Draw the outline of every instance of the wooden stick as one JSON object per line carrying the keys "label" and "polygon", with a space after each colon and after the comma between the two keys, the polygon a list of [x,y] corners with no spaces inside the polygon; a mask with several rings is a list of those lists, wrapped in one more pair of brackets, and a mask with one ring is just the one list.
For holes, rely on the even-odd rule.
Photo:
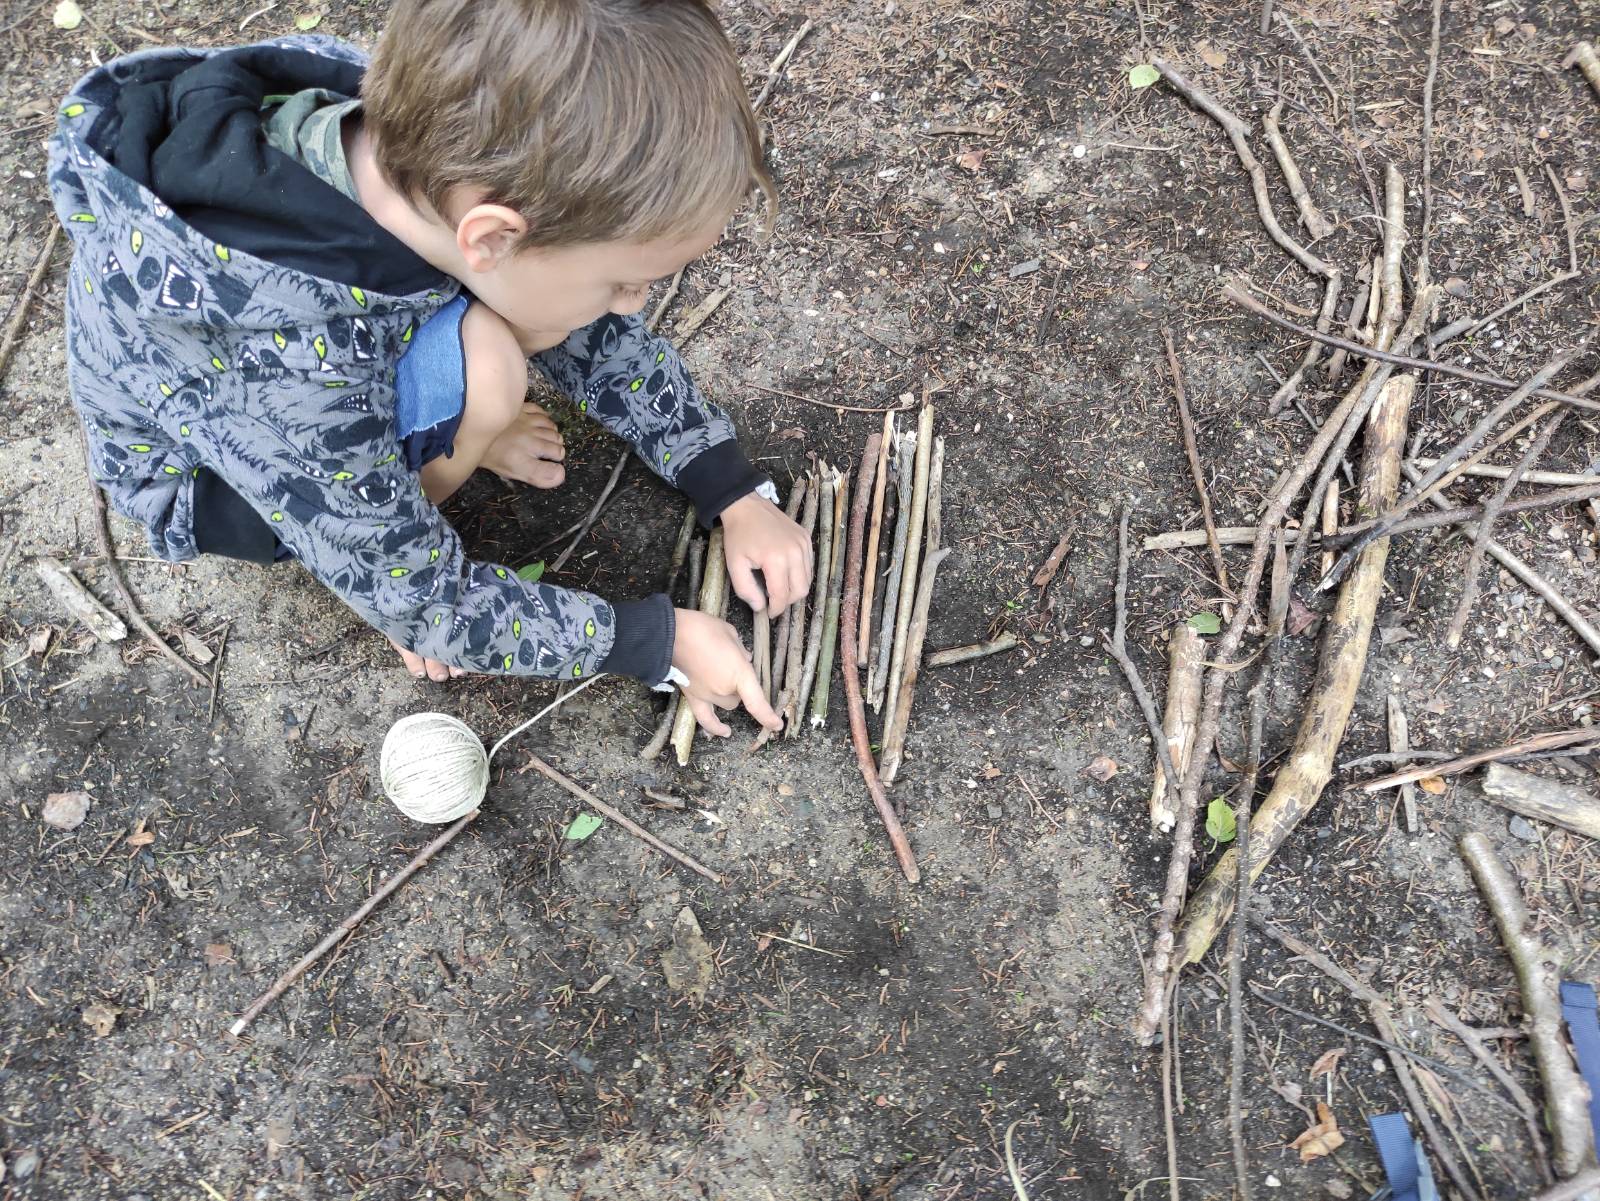
{"label": "wooden stick", "polygon": [[1197,449],[1195,431],[1187,403],[1181,368],[1176,354],[1170,329],[1164,326],[1162,332],[1178,410],[1184,447],[1199,500],[1203,522],[1210,548],[1218,585],[1225,594],[1230,591],[1226,568],[1220,544],[1217,539],[1209,495]]}
{"label": "wooden stick", "polygon": [[768,607],[753,614],[753,662],[762,696],[770,705],[772,694],[772,626]]}
{"label": "wooden stick", "polygon": [[[1356,294],[1353,300],[1345,326],[1345,338],[1355,340],[1371,294],[1372,283],[1368,281],[1358,281]],[[1336,348],[1330,356],[1326,372],[1329,384],[1336,384],[1342,375],[1349,352],[1342,348]]]}
{"label": "wooden stick", "polygon": [[1600,97],[1600,56],[1593,45],[1587,41],[1579,41],[1563,62],[1563,67],[1569,69],[1576,65],[1581,70],[1597,97]]}
{"label": "wooden stick", "polygon": [[[933,439],[934,406],[925,403],[919,417],[907,539],[905,548],[886,697],[888,707],[884,717],[885,730],[893,726],[899,697],[899,684],[904,675],[905,647],[916,596],[923,529],[926,520],[928,489]],[[893,773],[884,771],[885,779],[892,783]]]}
{"label": "wooden stick", "polygon": [[[1171,531],[1147,536],[1141,540],[1141,548],[1146,551],[1165,551],[1205,547],[1209,545],[1210,533],[1203,529]],[[1221,545],[1249,545],[1255,541],[1259,527],[1253,526],[1225,526],[1216,528],[1215,535]],[[1302,531],[1287,528],[1283,533],[1287,544],[1292,545],[1298,540]]]}
{"label": "wooden stick", "polygon": [[474,809],[455,822],[418,852],[406,866],[392,876],[356,910],[289,969],[264,993],[253,1002],[229,1028],[230,1035],[237,1037],[274,1001],[280,996],[318,960],[353,931],[366,917],[422,867],[440,850],[451,842],[461,830],[479,814],[480,810]]}
{"label": "wooden stick", "polygon": [[877,633],[878,646],[869,668],[868,699],[876,712],[881,710],[889,677],[906,548],[909,541],[909,528],[911,513],[911,479],[913,472],[915,435],[906,434],[897,439],[895,480],[897,513],[895,530],[885,587],[884,602]]}
{"label": "wooden stick", "polygon": [[[1364,670],[1389,545],[1386,539],[1375,543],[1339,595],[1324,632],[1322,657],[1289,761],[1279,770],[1270,792],[1252,820],[1250,874],[1253,881],[1320,796],[1332,774],[1334,756],[1343,737]],[[1416,379],[1408,375],[1390,379],[1369,426],[1360,483],[1360,505],[1375,509],[1391,501],[1398,487],[1407,416]],[[1177,932],[1174,959],[1179,964],[1198,962],[1223,926],[1232,907],[1239,856],[1235,847],[1223,855],[1191,898]]]}
{"label": "wooden stick", "polygon": [[1330,235],[1335,228],[1319,211],[1309,194],[1297,165],[1281,133],[1280,119],[1284,101],[1279,99],[1262,120],[1265,134],[1289,191],[1299,210],[1307,231],[1314,243]]}
{"label": "wooden stick", "polygon": [[1593,839],[1600,840],[1600,796],[1579,787],[1521,771],[1498,762],[1490,762],[1481,781],[1484,794],[1496,805],[1525,817],[1553,824]]}
{"label": "wooden stick", "polygon": [[686,267],[679,269],[674,276],[668,289],[652,312],[647,325],[649,329],[656,330],[663,316],[673,301],[678,295]]}
{"label": "wooden stick", "polygon": [[[1528,470],[1522,474],[1521,481],[1525,483],[1546,486],[1578,486],[1595,481],[1593,474],[1540,470]],[[1505,480],[1514,468],[1506,466],[1474,463],[1459,472],[1463,475],[1479,478]],[[1424,470],[1434,465],[1438,459],[1424,456],[1409,460],[1412,466]]]}
{"label": "wooden stick", "polygon": [[105,496],[94,476],[86,430],[80,427],[80,446],[95,515],[95,532],[108,573],[128,612],[130,621],[147,641],[188,675],[195,685],[209,689],[210,679],[167,644],[144,617],[122,572],[111,535]]}
{"label": "wooden stick", "polygon": [[20,335],[34,296],[38,290],[50,266],[51,258],[61,232],[61,226],[51,217],[49,232],[20,295],[16,300],[14,309],[0,342],[0,382],[3,380],[14,351],[20,340]]}
{"label": "wooden stick", "polygon": [[1517,974],[1530,1042],[1545,1096],[1545,1119],[1552,1136],[1554,1169],[1559,1177],[1572,1177],[1582,1170],[1593,1153],[1593,1134],[1590,1128],[1586,1086],[1574,1066],[1564,1040],[1559,996],[1559,960],[1553,949],[1544,943],[1534,931],[1518,885],[1482,833],[1470,832],[1461,838],[1459,848],[1500,931],[1504,945]]}
{"label": "wooden stick", "polygon": [[869,439],[863,458],[851,518],[846,562],[844,571],[843,620],[847,634],[842,643],[843,673],[852,740],[857,762],[873,804],[884,826],[903,874],[910,883],[920,882],[920,872],[906,835],[885,792],[873,759],[858,671],[858,641],[847,636],[855,628],[862,597],[862,545],[866,513],[866,499],[882,460],[872,439],[883,439],[883,434],[875,434]]}
{"label": "wooden stick", "polygon": [[[846,511],[848,506],[849,474],[835,472],[835,517],[833,535],[833,548],[826,600],[826,611],[822,631],[821,652],[810,709],[810,723],[813,728],[823,728],[826,724],[830,689],[839,635],[839,624],[846,555]],[[846,626],[846,641],[852,631]]]}
{"label": "wooden stick", "polygon": [[[713,617],[721,618],[725,609],[728,587],[724,548],[723,530],[720,525],[711,531],[707,544],[703,576],[700,589],[698,608]],[[690,704],[680,701],[674,719],[670,741],[680,767],[688,764],[698,724]]]}
{"label": "wooden stick", "polygon": [[[533,753],[527,752],[529,765],[588,806],[659,852],[720,886],[724,883],[722,876],[649,832],[620,811],[600,799]],[[688,712],[688,706],[684,705],[683,710]]]}
{"label": "wooden stick", "polygon": [[[787,661],[789,637],[789,623],[800,597],[780,617],[773,635],[774,645],[773,655],[769,670],[769,703],[775,703],[783,681]],[[792,486],[785,510],[786,516],[792,521],[797,520],[808,486],[808,478],[803,476]]]}
{"label": "wooden stick", "polygon": [[1552,437],[1567,416],[1563,410],[1535,437],[1518,463],[1485,503],[1472,543],[1467,563],[1463,571],[1463,589],[1446,634],[1446,646],[1453,651],[1458,647],[1479,588],[1480,571],[1487,544],[1491,539],[1494,525],[1511,494],[1529,468],[1542,456]]}
{"label": "wooden stick", "polygon": [[905,668],[899,682],[898,697],[891,720],[886,725],[880,757],[880,771],[885,782],[892,785],[901,765],[919,671],[922,644],[925,637],[929,610],[938,567],[951,552],[951,548],[945,546],[935,551],[925,559],[915,601],[913,617],[908,628]]}
{"label": "wooden stick", "polygon": [[[1386,707],[1388,738],[1391,752],[1403,758],[1410,751],[1408,721],[1398,696],[1391,693],[1387,696]],[[1409,834],[1419,833],[1419,823],[1416,805],[1416,789],[1414,784],[1405,784],[1400,787],[1405,829]]]}
{"label": "wooden stick", "polygon": [[[1250,311],[1274,324],[1298,334],[1344,349],[1350,354],[1403,367],[1452,376],[1508,392],[1524,389],[1527,385],[1461,367],[1449,362],[1416,358],[1402,354],[1395,354],[1330,334],[1318,332],[1282,317],[1232,283],[1224,287],[1223,298]],[[1563,392],[1543,386],[1537,386],[1522,394],[1519,400],[1531,395],[1559,401],[1570,406],[1591,411],[1600,411],[1600,402],[1589,400],[1580,395]],[[1570,358],[1570,354],[1562,358],[1563,365]]]}
{"label": "wooden stick", "polygon": [[1430,1020],[1452,1032],[1505,1090],[1512,1099],[1523,1118],[1529,1141],[1542,1180],[1547,1184],[1554,1179],[1544,1142],[1543,1133],[1537,1109],[1528,1094],[1516,1080],[1485,1047],[1481,1036],[1447,1009],[1435,995],[1423,1000],[1423,1010]]}
{"label": "wooden stick", "polygon": [[858,632],[858,661],[870,663],[872,609],[878,574],[877,569],[888,476],[888,456],[895,443],[896,413],[885,412],[882,432],[879,437],[879,452],[875,467],[875,489],[872,502],[870,529],[865,555],[865,578]]}
{"label": "wooden stick", "polygon": [[[1270,415],[1275,415],[1287,404],[1294,400],[1304,380],[1320,358],[1323,348],[1321,342],[1310,340],[1301,361],[1289,378],[1283,381],[1268,403],[1267,410]],[[1342,284],[1342,277],[1336,271],[1326,282],[1323,301],[1318,314],[1315,328],[1321,332],[1326,332],[1331,324]]]}
{"label": "wooden stick", "polygon": [[1418,256],[1417,275],[1419,286],[1428,282],[1430,271],[1430,252],[1433,222],[1432,151],[1434,117],[1433,105],[1439,58],[1442,10],[1442,0],[1432,0],[1430,45],[1428,55],[1428,68],[1423,88],[1421,142],[1422,205],[1420,247]]}
{"label": "wooden stick", "polygon": [[1334,268],[1307,250],[1282,229],[1273,211],[1266,173],[1249,147],[1246,124],[1202,88],[1192,83],[1162,58],[1156,56],[1150,62],[1175,90],[1193,105],[1210,116],[1223,127],[1250,181],[1260,219],[1274,241],[1307,270],[1325,279],[1336,273]]}
{"label": "wooden stick", "polygon": [[49,556],[38,556],[32,563],[35,573],[67,611],[90,630],[99,641],[106,642],[122,641],[127,635],[127,628],[120,618],[99,601],[72,573],[64,564]]}
{"label": "wooden stick", "polygon": [[796,49],[813,27],[813,21],[808,17],[780,51],[770,64],[766,80],[760,92],[752,104],[752,111],[759,111],[768,98],[777,79]]}
{"label": "wooden stick", "polygon": [[833,546],[837,511],[838,473],[826,463],[821,463],[818,473],[819,507],[811,619],[797,691],[790,699],[789,709],[785,715],[785,738],[793,738],[802,732],[803,724],[799,719],[811,694],[821,653],[823,630],[826,621],[829,589],[832,577]]}
{"label": "wooden stick", "polygon": [[732,288],[719,288],[709,294],[674,325],[673,340],[676,345],[682,347],[711,317],[731,293]]}
{"label": "wooden stick", "polygon": [[[676,721],[680,708],[688,708],[683,703],[681,690],[674,689],[650,739],[638,753],[642,760],[654,760],[664,750],[676,727]],[[701,589],[704,561],[704,544],[696,540],[687,544],[689,564],[688,604],[695,604]],[[692,506],[688,515],[688,528],[692,531],[695,523]],[[668,583],[675,581],[679,565],[675,562]]]}
{"label": "wooden stick", "polygon": [[616,487],[633,452],[631,448],[624,451],[613,468],[605,485],[585,516],[572,540],[548,569],[550,574],[558,573],[578,546],[587,535]]}
{"label": "wooden stick", "polygon": [[1018,647],[1020,643],[1018,636],[1009,630],[989,641],[946,649],[928,654],[924,660],[924,667],[929,669],[955,665],[986,657]]}
{"label": "wooden stick", "polygon": [[1436,762],[1409,768],[1360,784],[1364,792],[1373,792],[1434,776],[1442,777],[1459,774],[1491,762],[1541,751],[1564,749],[1600,739],[1600,726],[1550,732],[1529,737],[1507,745],[1475,752],[1442,762]]}
{"label": "wooden stick", "polygon": [[[663,591],[671,598],[673,592],[684,565],[697,523],[694,507],[691,505],[686,507],[684,517],[673,550]],[[698,580],[690,586],[691,600],[698,591]]]}
{"label": "wooden stick", "polygon": [[[784,685],[774,706],[775,710],[786,719],[786,734],[794,723],[794,699],[798,694],[803,666],[806,626],[806,598],[802,596],[795,601],[786,617],[789,621],[788,646],[785,658]],[[807,477],[801,526],[806,538],[810,542],[818,517],[821,488],[820,476],[814,474]],[[754,747],[759,748],[769,740],[772,732],[764,728],[757,734]]]}
{"label": "wooden stick", "polygon": [[[1186,621],[1176,626],[1170,635],[1169,664],[1162,727],[1163,740],[1179,782],[1187,769],[1198,721],[1205,664],[1204,639]],[[1149,802],[1151,824],[1154,831],[1169,832],[1174,828],[1178,818],[1163,759],[1157,754]]]}

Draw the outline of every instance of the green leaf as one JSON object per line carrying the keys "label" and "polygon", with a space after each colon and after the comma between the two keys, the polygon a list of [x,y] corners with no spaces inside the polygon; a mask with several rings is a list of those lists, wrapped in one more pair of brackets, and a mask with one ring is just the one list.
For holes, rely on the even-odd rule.
{"label": "green leaf", "polygon": [[534,583],[540,580],[546,568],[545,561],[541,560],[525,565],[517,570],[516,575],[519,580],[529,583]]}
{"label": "green leaf", "polygon": [[604,824],[604,819],[588,812],[581,812],[574,818],[565,831],[565,838],[571,841],[580,842],[585,840]]}
{"label": "green leaf", "polygon": [[1189,617],[1187,625],[1201,635],[1214,635],[1220,632],[1221,622],[1218,615],[1208,612],[1201,612]]}
{"label": "green leaf", "polygon": [[1158,82],[1160,75],[1156,68],[1148,64],[1138,64],[1129,71],[1128,82],[1133,89],[1140,89],[1148,87]]}
{"label": "green leaf", "polygon": [[1233,841],[1236,835],[1236,824],[1233,810],[1221,796],[1212,799],[1208,807],[1205,828],[1207,835],[1219,843],[1228,843]]}
{"label": "green leaf", "polygon": [[323,18],[323,14],[319,12],[301,14],[295,18],[295,27],[302,32],[309,32],[317,28]]}

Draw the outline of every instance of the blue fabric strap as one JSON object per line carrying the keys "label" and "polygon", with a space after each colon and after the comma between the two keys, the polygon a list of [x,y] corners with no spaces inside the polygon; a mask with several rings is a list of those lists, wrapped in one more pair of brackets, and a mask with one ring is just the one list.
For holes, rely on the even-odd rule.
{"label": "blue fabric strap", "polygon": [[1591,1123],[1595,1133],[1596,1144],[1600,1146],[1600,1015],[1596,1014],[1600,1006],[1594,986],[1586,982],[1564,981],[1559,988],[1563,1012],[1580,1071],[1590,1093],[1589,1108]]}
{"label": "blue fabric strap", "polygon": [[1383,1168],[1391,1190],[1393,1201],[1424,1201],[1421,1189],[1421,1171],[1417,1146],[1402,1112],[1369,1116],[1368,1123]]}

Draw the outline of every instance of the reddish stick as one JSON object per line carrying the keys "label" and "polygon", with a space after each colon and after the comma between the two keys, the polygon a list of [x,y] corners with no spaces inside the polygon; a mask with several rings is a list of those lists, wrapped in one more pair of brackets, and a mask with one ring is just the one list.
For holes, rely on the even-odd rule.
{"label": "reddish stick", "polygon": [[872,753],[859,677],[857,627],[861,602],[866,514],[878,465],[878,455],[882,434],[874,433],[868,440],[863,456],[852,509],[846,562],[843,601],[842,628],[852,636],[842,637],[843,672],[853,744],[860,769],[874,804],[883,823],[902,871],[910,883],[920,882],[920,872],[905,833],[884,791]]}

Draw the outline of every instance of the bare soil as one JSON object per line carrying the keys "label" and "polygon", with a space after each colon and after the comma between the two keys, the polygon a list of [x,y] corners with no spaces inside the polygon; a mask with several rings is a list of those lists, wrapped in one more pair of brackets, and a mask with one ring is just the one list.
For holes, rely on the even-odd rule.
{"label": "bare soil", "polygon": [[[924,883],[903,883],[855,770],[840,701],[823,730],[751,754],[749,729],[698,745],[690,768],[637,759],[659,702],[627,681],[603,682],[526,738],[537,752],[728,877],[719,891],[608,826],[580,844],[562,837],[576,807],[508,751],[482,818],[235,1043],[230,1018],[428,839],[376,787],[376,753],[390,722],[423,708],[454,712],[491,740],[549,699],[549,685],[483,677],[425,686],[300,569],[152,562],[136,529],[113,523],[126,571],[154,625],[223,653],[214,703],[138,640],[100,645],[57,606],[28,566],[41,553],[65,559],[108,602],[64,379],[59,261],[33,305],[0,416],[0,1128],[1,1198],[683,1198],[899,1201],[1011,1198],[1004,1134],[1032,1199],[1154,1197],[1167,1188],[1158,1052],[1129,1034],[1169,847],[1147,827],[1150,740],[1099,634],[1110,626],[1116,510],[1133,501],[1135,535],[1199,524],[1159,336],[1176,330],[1218,523],[1247,524],[1310,434],[1294,409],[1268,419],[1263,402],[1303,348],[1220,300],[1223,281],[1244,274],[1285,311],[1315,309],[1320,290],[1267,239],[1222,132],[1163,86],[1131,89],[1127,68],[1160,53],[1250,120],[1284,94],[1286,133],[1334,234],[1316,248],[1354,273],[1378,244],[1367,188],[1348,148],[1352,121],[1369,168],[1400,167],[1416,244],[1427,3],[1282,4],[1328,79],[1321,83],[1286,31],[1260,36],[1248,5],[842,0],[821,10],[768,104],[783,213],[770,239],[745,219],[688,275],[667,326],[726,278],[732,295],[685,351],[703,387],[737,415],[746,447],[786,486],[810,454],[851,465],[879,418],[810,403],[881,407],[931,384],[946,440],[946,564],[929,637],[936,648],[1015,630],[1020,652],[926,674],[899,785]],[[1453,842],[1483,828],[1517,870],[1538,927],[1582,979],[1597,972],[1600,856],[1575,834],[1509,824],[1466,776],[1423,796],[1420,833],[1398,826],[1393,793],[1362,794],[1344,770],[1260,881],[1259,904],[1392,999],[1404,1037],[1485,1087],[1437,1075],[1444,1107],[1487,1197],[1524,1196],[1539,1185],[1521,1123],[1461,1047],[1421,1015],[1430,994],[1479,1027],[1515,1026],[1521,1010],[1511,969]],[[1600,8],[1504,0],[1447,6],[1434,127],[1434,274],[1450,291],[1439,320],[1488,311],[1566,266],[1565,225],[1544,167],[1562,181],[1585,274],[1441,353],[1517,379],[1595,327],[1600,100],[1560,61]],[[1398,541],[1344,759],[1383,750],[1385,696],[1405,703],[1414,745],[1451,751],[1593,720],[1593,658],[1535,596],[1493,569],[1459,652],[1442,645],[1467,550],[1439,531]],[[0,291],[16,297],[49,228],[42,149],[56,103],[92,59],[156,43],[222,44],[291,32],[300,8],[90,0],[76,32],[54,27],[49,3],[25,0],[0,14]],[[1256,1196],[1365,1197],[1382,1182],[1364,1117],[1406,1107],[1378,1048],[1250,999],[1244,1126]],[[1225,1000],[1215,951],[1178,994],[1182,1197],[1230,1198]],[[569,483],[548,495],[476,479],[450,511],[479,554],[520,564],[587,508],[619,452],[613,439],[571,417]],[[660,588],[683,503],[638,466],[559,581],[623,598]],[[1170,628],[1222,599],[1203,551],[1135,557],[1129,645],[1159,689]],[[1594,521],[1574,507],[1502,522],[1499,535],[1593,618],[1599,614]],[[1313,970],[1254,937],[1247,971],[1287,1004],[1369,1035],[1363,1011]],[[805,14],[737,0],[722,10],[755,87]],[[1425,454],[1451,444],[1492,397],[1442,378],[1420,392],[1411,425]],[[692,907],[716,956],[710,993],[700,1006],[668,986],[660,964],[681,908]],[[1289,745],[1316,654],[1316,625],[1295,640],[1271,695],[1267,777]],[[1308,1165],[1288,1148],[1315,1098],[1329,1099],[1349,1142]],[[1541,466],[1578,472],[1600,462],[1600,426],[1576,414]],[[371,45],[384,5],[330,3],[318,29]],[[91,793],[88,820],[68,834],[41,822],[47,794]],[[1493,1050],[1538,1095],[1525,1044],[1504,1036]],[[1048,592],[1030,580],[1064,532],[1072,550]],[[1596,786],[1592,755],[1532,766]],[[1237,763],[1243,726],[1231,708],[1220,750]],[[687,798],[683,812],[648,808],[644,786]],[[1325,414],[1336,391],[1319,375],[1302,399]],[[1100,754],[1120,767],[1105,783],[1084,772]],[[1220,853],[1202,837],[1194,878]],[[1280,218],[1294,212],[1269,161]],[[1215,765],[1213,796],[1239,780]],[[1589,350],[1562,380],[1595,371]]]}

